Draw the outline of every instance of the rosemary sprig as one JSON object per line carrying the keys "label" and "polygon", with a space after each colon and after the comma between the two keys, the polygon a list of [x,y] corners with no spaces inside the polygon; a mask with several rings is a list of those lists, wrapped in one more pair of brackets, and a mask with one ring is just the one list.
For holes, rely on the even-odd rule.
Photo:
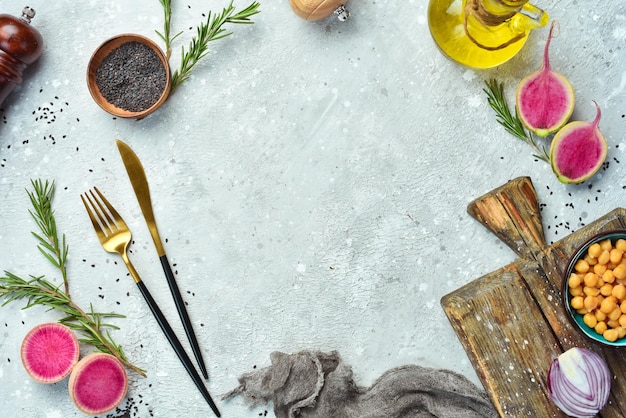
{"label": "rosemary sprig", "polygon": [[[249,19],[254,15],[261,12],[259,11],[260,4],[255,1],[241,11],[236,12],[231,0],[228,6],[224,8],[220,14],[208,13],[206,22],[202,22],[197,28],[196,36],[193,37],[189,44],[187,49],[181,47],[181,62],[179,67],[172,75],[172,90],[179,86],[189,78],[193,67],[203,58],[208,54],[208,43],[214,41],[224,38],[232,34],[224,28],[224,24],[250,24],[254,23]],[[179,33],[170,39],[171,9],[171,0],[160,0],[163,7],[165,20],[163,33],[157,32],[164,41],[166,45],[166,50],[170,51],[172,41],[181,34]]]}
{"label": "rosemary sprig", "polygon": [[54,193],[54,182],[51,183],[47,181],[44,184],[41,180],[31,181],[34,190],[33,192],[26,190],[34,209],[29,212],[41,232],[40,234],[33,232],[31,233],[39,242],[38,249],[56,268],[60,270],[65,288],[65,293],[69,298],[70,294],[67,276],[66,261],[69,248],[66,242],[64,233],[60,243],[58,237],[54,213],[51,208],[51,203]]}
{"label": "rosemary sprig", "polygon": [[6,299],[2,306],[14,301],[26,299],[26,304],[23,309],[27,309],[36,306],[43,306],[63,312],[66,316],[58,321],[73,329],[82,333],[84,337],[79,339],[79,341],[92,345],[99,351],[114,355],[127,367],[145,377],[145,371],[130,363],[127,358],[121,346],[116,344],[108,331],[103,333],[102,328],[119,329],[115,325],[103,322],[108,318],[124,318],[121,314],[95,312],[91,305],[88,313],[83,310],[55,285],[41,277],[31,276],[31,280],[25,280],[12,273],[5,271],[5,276],[0,277],[0,297],[5,297]]}
{"label": "rosemary sprig", "polygon": [[550,164],[550,157],[544,145],[540,146],[535,140],[531,132],[527,131],[520,120],[516,109],[515,115],[512,114],[504,96],[504,87],[503,83],[498,83],[494,78],[485,82],[487,88],[482,90],[487,94],[488,103],[496,113],[497,121],[504,127],[506,131],[530,145],[535,151],[534,157]]}
{"label": "rosemary sprig", "polygon": [[164,42],[165,44],[166,56],[169,61],[171,54],[171,44],[178,36],[182,34],[182,30],[172,37],[170,32],[171,24],[172,11],[171,4],[171,0],[159,0],[163,8],[164,14],[164,23],[163,32],[155,31]]}
{"label": "rosemary sprig", "polygon": [[31,276],[31,280],[26,280],[11,272],[5,271],[5,276],[0,276],[0,298],[7,298],[1,306],[15,301],[26,299],[26,304],[23,309],[27,309],[36,306],[43,306],[62,312],[65,316],[58,321],[81,333],[83,337],[80,341],[94,346],[99,351],[110,354],[116,357],[128,368],[145,377],[145,371],[129,362],[121,346],[115,343],[108,330],[119,328],[105,321],[111,318],[124,318],[121,314],[95,312],[92,305],[87,313],[70,298],[66,264],[68,252],[65,235],[59,242],[54,213],[52,209],[52,200],[54,193],[54,183],[37,181],[32,181],[33,191],[27,191],[33,209],[29,211],[42,233],[32,233],[39,242],[38,247],[41,253],[62,273],[65,292],[41,276],[37,277]]}

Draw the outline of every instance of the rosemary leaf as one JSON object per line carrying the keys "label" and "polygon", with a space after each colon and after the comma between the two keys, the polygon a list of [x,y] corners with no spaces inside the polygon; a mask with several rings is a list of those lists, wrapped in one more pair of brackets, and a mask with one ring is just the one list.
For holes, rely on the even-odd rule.
{"label": "rosemary leaf", "polygon": [[488,103],[496,113],[496,119],[498,123],[504,127],[507,132],[530,145],[535,150],[534,157],[545,162],[550,163],[550,157],[544,145],[538,145],[531,132],[525,129],[520,119],[516,109],[514,114],[511,112],[504,94],[504,87],[503,83],[498,83],[494,78],[485,82],[487,88],[482,90],[486,93]]}
{"label": "rosemary leaf", "polygon": [[54,213],[52,209],[52,201],[54,193],[54,182],[51,183],[47,181],[45,183],[41,180],[35,180],[31,182],[34,191],[27,191],[33,209],[28,211],[40,230],[40,233],[31,232],[39,243],[38,249],[56,268],[60,270],[65,288],[65,294],[70,296],[67,274],[66,262],[69,249],[63,234],[61,244],[59,241]]}
{"label": "rosemary leaf", "polygon": [[[172,75],[172,90],[179,86],[188,79],[194,66],[203,58],[208,54],[208,46],[209,42],[222,39],[232,34],[223,27],[226,23],[235,24],[250,24],[254,23],[249,19],[254,15],[260,12],[259,8],[260,4],[255,1],[241,11],[236,12],[231,0],[228,6],[224,8],[220,14],[208,13],[206,22],[202,22],[196,29],[196,34],[190,42],[187,49],[181,47],[181,60],[180,67]],[[169,27],[168,27],[160,37],[167,39],[169,35]],[[169,5],[169,0],[160,0],[165,10]],[[165,26],[169,26],[170,22],[166,20]],[[171,18],[171,7],[168,11]],[[172,42],[166,41],[166,45]],[[167,18],[168,12],[165,13]]]}

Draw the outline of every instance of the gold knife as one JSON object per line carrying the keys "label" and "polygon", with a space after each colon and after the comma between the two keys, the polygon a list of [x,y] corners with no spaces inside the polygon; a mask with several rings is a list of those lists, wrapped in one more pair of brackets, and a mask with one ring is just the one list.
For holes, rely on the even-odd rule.
{"label": "gold knife", "polygon": [[190,320],[183,300],[176,282],[158,231],[152,207],[148,182],[142,165],[139,159],[132,149],[126,144],[120,140],[116,140],[119,151],[144,217],[146,221],[155,246],[179,315],[183,324],[184,329],[190,342],[193,352],[201,372],[206,380],[208,377],[208,373]]}

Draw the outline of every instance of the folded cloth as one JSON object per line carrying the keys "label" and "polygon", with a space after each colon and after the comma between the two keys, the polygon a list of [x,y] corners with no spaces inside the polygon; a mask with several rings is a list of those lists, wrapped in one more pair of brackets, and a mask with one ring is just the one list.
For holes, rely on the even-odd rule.
{"label": "folded cloth", "polygon": [[293,354],[275,352],[270,355],[271,365],[265,368],[246,373],[239,378],[239,386],[222,397],[224,399],[240,394],[253,404],[265,404],[272,400],[274,407],[276,418],[424,418],[428,417],[453,418],[494,418],[498,416],[486,394],[465,377],[450,370],[426,368],[415,365],[405,365],[385,371],[368,389],[354,384],[352,368],[344,363],[336,350],[329,353],[304,351]]}

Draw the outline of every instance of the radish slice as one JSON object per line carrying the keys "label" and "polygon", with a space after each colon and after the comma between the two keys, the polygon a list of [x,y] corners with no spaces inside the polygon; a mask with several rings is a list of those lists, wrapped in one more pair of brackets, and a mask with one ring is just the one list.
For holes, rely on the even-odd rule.
{"label": "radish slice", "polygon": [[93,415],[103,414],[111,411],[118,407],[126,396],[128,385],[127,375],[123,366],[119,360],[110,354],[100,353],[92,353],[80,360],[73,370],[68,383],[70,397],[78,409],[86,414]]}
{"label": "radish slice", "polygon": [[21,345],[21,357],[24,367],[31,378],[40,383],[49,384],[59,382],[69,375],[78,361],[80,353],[79,342],[73,331],[67,326],[57,323],[44,323],[35,327],[28,332]]}
{"label": "radish slice", "polygon": [[544,49],[543,65],[540,70],[530,74],[520,81],[516,94],[516,108],[518,116],[525,127],[539,136],[543,137],[556,132],[567,123],[573,112],[575,104],[575,94],[570,81],[563,75],[552,70],[548,53],[556,22],[553,21],[550,30]]}

